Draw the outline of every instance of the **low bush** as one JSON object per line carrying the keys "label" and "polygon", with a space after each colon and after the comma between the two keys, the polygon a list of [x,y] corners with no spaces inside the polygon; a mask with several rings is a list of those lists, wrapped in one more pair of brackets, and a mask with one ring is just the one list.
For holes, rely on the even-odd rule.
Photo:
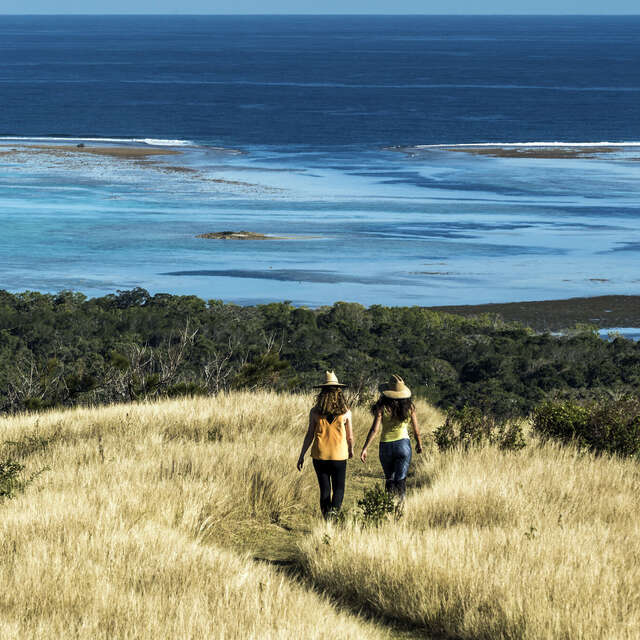
{"label": "low bush", "polygon": [[466,406],[459,410],[450,410],[447,414],[445,423],[436,429],[434,433],[436,443],[440,451],[445,451],[458,446],[465,448],[487,444],[497,445],[502,449],[516,451],[526,446],[526,442],[522,427],[522,423],[518,420],[500,421],[476,407]]}
{"label": "low bush", "polygon": [[583,405],[569,401],[548,401],[536,408],[533,414],[533,428],[543,438],[553,438],[566,444],[571,443],[594,452],[640,457],[640,398],[633,395],[604,397],[587,405]]}
{"label": "low bush", "polygon": [[394,499],[393,494],[385,490],[382,486],[377,485],[369,489],[366,489],[362,499],[358,500],[358,506],[362,512],[362,522],[365,527],[369,526],[378,527],[382,522],[392,518],[399,519],[402,514],[402,508]]}
{"label": "low bush", "polygon": [[21,464],[12,459],[8,459],[0,461],[0,498],[10,498],[14,496],[17,491],[19,491],[22,486],[21,474],[24,468]]}
{"label": "low bush", "polygon": [[536,432],[545,439],[550,438],[558,439],[566,443],[580,439],[581,434],[586,432],[589,413],[587,408],[575,402],[569,401],[547,401],[535,409],[533,416],[533,425]]}
{"label": "low bush", "polygon": [[7,458],[0,461],[0,501],[4,498],[13,498],[17,494],[21,492],[39,476],[48,469],[44,468],[26,477],[23,474],[25,467],[13,458]]}

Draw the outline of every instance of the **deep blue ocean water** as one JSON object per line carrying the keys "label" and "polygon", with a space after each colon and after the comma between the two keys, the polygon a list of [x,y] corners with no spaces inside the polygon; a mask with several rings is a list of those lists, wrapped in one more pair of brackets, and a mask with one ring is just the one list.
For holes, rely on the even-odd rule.
{"label": "deep blue ocean water", "polygon": [[355,145],[368,148],[386,145],[541,140],[640,140],[640,17],[279,17],[1,17],[0,26],[2,108],[0,112],[0,133],[23,135],[61,134],[164,138],[171,137],[230,146],[273,145],[334,146]]}
{"label": "deep blue ocean water", "polygon": [[[313,307],[340,299],[372,304],[456,304],[639,292],[638,255],[640,248],[640,17],[0,17],[0,153],[0,209],[0,289],[53,291],[72,288],[93,296],[132,286],[246,303],[286,299]],[[423,145],[554,142],[570,143],[634,143],[588,158],[493,158]],[[158,147],[180,152],[149,163],[99,156],[57,153],[28,147],[64,142],[71,144]],[[261,241],[214,241],[194,238],[199,232],[246,229],[285,238]]]}

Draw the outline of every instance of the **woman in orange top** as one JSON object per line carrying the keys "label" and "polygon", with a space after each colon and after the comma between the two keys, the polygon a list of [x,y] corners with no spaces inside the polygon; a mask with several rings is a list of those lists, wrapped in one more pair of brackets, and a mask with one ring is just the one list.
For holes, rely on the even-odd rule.
{"label": "woman in orange top", "polygon": [[325,384],[318,385],[320,390],[309,416],[309,425],[297,464],[298,471],[302,470],[306,451],[311,445],[311,455],[318,480],[320,491],[320,506],[322,514],[325,519],[340,511],[344,495],[347,459],[353,457],[353,443],[352,416],[341,390],[346,385],[339,383],[334,372],[326,372]]}

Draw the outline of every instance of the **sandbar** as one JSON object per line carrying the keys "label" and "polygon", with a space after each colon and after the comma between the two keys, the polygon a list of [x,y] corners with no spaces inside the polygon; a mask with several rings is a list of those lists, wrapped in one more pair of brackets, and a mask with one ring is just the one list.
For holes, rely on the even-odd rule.
{"label": "sandbar", "polygon": [[[546,145],[542,143],[531,144],[523,143],[487,144],[481,143],[479,144],[399,146],[386,147],[387,150],[406,153],[411,156],[428,152],[441,151],[463,153],[473,155],[500,158],[569,159],[576,158],[595,158],[602,155],[638,149],[638,143],[585,144],[571,143],[564,144],[558,143],[550,143]],[[640,157],[626,159],[628,160],[639,161]]]}
{"label": "sandbar", "polygon": [[174,149],[147,147],[125,146],[102,146],[50,145],[22,145],[18,147],[12,145],[10,149],[6,149],[1,153],[5,155],[31,153],[52,155],[85,154],[104,156],[127,159],[144,159],[152,156],[181,154],[181,152]]}
{"label": "sandbar", "polygon": [[[161,171],[169,173],[199,175],[199,170],[192,167],[169,164],[164,164],[162,156],[172,156],[181,155],[184,151],[159,147],[137,146],[89,146],[85,144],[79,145],[37,145],[29,144],[4,146],[0,144],[0,156],[18,156],[26,154],[33,155],[39,154],[61,158],[67,158],[84,154],[128,160],[138,161],[138,165],[152,167]],[[221,178],[200,177],[204,181],[225,185],[252,188],[260,187],[260,185],[246,182]]]}
{"label": "sandbar", "polygon": [[501,147],[443,147],[443,150],[469,154],[500,158],[527,158],[550,159],[594,158],[596,155],[618,152],[622,149],[619,147],[513,147],[509,148]]}

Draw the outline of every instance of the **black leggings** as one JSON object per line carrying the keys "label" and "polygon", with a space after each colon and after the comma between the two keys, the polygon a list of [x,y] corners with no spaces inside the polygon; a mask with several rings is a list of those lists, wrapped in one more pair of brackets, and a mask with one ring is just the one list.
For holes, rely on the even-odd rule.
{"label": "black leggings", "polygon": [[346,471],[347,460],[321,460],[313,458],[313,465],[317,475],[320,491],[320,506],[323,517],[327,518],[332,512],[338,512],[341,507],[344,495]]}

